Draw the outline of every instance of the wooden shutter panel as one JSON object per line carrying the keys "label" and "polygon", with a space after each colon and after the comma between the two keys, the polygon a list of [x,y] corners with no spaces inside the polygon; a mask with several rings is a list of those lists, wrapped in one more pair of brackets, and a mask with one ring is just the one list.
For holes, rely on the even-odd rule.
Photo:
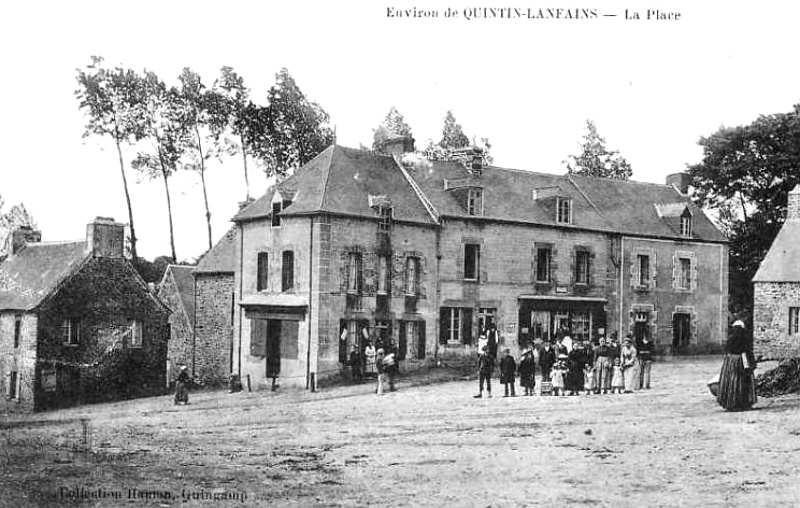
{"label": "wooden shutter panel", "polygon": [[439,344],[446,345],[448,341],[448,336],[447,332],[448,328],[448,324],[450,317],[450,308],[440,308],[439,322],[440,326],[439,335]]}
{"label": "wooden shutter panel", "polygon": [[399,321],[399,336],[398,345],[399,343],[398,352],[398,359],[402,360],[406,359],[407,351],[407,323],[404,321]]}
{"label": "wooden shutter panel", "polygon": [[281,326],[281,359],[287,359],[296,360],[298,357],[299,343],[298,345],[299,333],[299,321],[282,321]]}
{"label": "wooden shutter panel", "polygon": [[464,344],[471,345],[472,343],[472,328],[473,330],[472,321],[472,309],[465,308],[461,309],[462,315],[462,341]]}
{"label": "wooden shutter panel", "polygon": [[250,356],[265,357],[266,355],[267,321],[259,319],[251,319]]}
{"label": "wooden shutter panel", "polygon": [[417,336],[418,343],[417,348],[417,359],[426,359],[426,321],[421,321],[417,323],[418,338]]}

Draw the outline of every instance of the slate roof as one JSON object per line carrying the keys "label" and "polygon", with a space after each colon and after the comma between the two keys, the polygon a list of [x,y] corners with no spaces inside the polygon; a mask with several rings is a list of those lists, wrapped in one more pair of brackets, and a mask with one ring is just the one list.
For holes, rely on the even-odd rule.
{"label": "slate roof", "polygon": [[195,296],[194,275],[195,267],[183,265],[168,265],[166,273],[171,273],[178,293],[185,312],[192,327],[194,327],[195,321]]}
{"label": "slate roof", "polygon": [[195,274],[210,273],[234,273],[236,266],[236,228],[232,227],[226,233],[217,243],[214,247],[201,257],[195,269]]}
{"label": "slate roof", "polygon": [[787,218],[754,277],[752,282],[800,282],[800,208],[791,206],[792,200],[796,205],[800,199],[800,183],[789,194],[790,203]]}
{"label": "slate roof", "polygon": [[20,251],[6,259],[0,266],[0,310],[17,310],[28,311],[37,307],[65,280],[79,269],[91,256],[84,241],[64,242],[29,243]]}
{"label": "slate roof", "polygon": [[[445,180],[452,182],[470,178],[470,172],[457,161],[436,161],[404,168],[391,156],[333,145],[327,149],[285,181],[273,188],[234,217],[234,221],[241,222],[269,217],[275,189],[287,188],[297,193],[292,204],[285,209],[282,215],[323,213],[327,212],[369,217],[376,217],[375,211],[369,206],[369,196],[386,195],[391,200],[395,220],[435,224],[440,216],[487,220],[509,221],[539,225],[585,229],[650,237],[680,239],[680,214],[687,206],[693,215],[692,240],[726,242],[726,238],[688,197],[678,192],[673,186],[570,175],[560,175],[488,166],[483,168],[480,179],[483,192],[484,212],[482,217],[470,216],[458,199],[456,192],[445,189]],[[556,196],[570,198],[572,202],[573,225],[565,226],[556,222]],[[425,202],[430,203],[432,212],[425,207]]]}
{"label": "slate roof", "polygon": [[276,189],[286,188],[297,192],[292,203],[281,215],[306,214],[331,212],[366,217],[375,217],[376,213],[369,205],[369,196],[382,194],[390,197],[394,211],[394,220],[433,224],[432,218],[403,174],[401,169],[391,156],[333,145],[325,150],[283,182],[269,190],[266,194],[243,209],[233,219],[237,223],[271,216],[273,195]]}

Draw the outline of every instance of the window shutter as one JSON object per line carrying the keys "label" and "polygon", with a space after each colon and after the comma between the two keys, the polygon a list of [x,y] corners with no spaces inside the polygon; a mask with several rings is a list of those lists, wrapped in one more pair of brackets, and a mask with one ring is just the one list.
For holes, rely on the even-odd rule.
{"label": "window shutter", "polygon": [[363,254],[363,294],[374,294],[377,290],[378,257],[373,252]]}
{"label": "window shutter", "polygon": [[461,309],[462,319],[462,342],[467,345],[472,345],[472,309],[463,308]]}
{"label": "window shutter", "polygon": [[426,321],[421,321],[417,323],[418,342],[417,349],[417,358],[422,360],[426,358]]}
{"label": "window shutter", "polygon": [[398,359],[402,360],[406,359],[407,351],[407,323],[404,321],[399,321],[399,329],[398,352]]}
{"label": "window shutter", "polygon": [[439,332],[439,344],[446,345],[448,341],[448,325],[450,318],[450,309],[446,308],[441,308],[439,316],[439,323],[440,327]]}
{"label": "window shutter", "polygon": [[299,321],[282,321],[281,326],[281,358],[284,359],[296,360],[298,357],[298,352],[299,346],[298,341],[299,335],[298,331],[299,327]]}
{"label": "window shutter", "polygon": [[251,319],[250,356],[262,357],[266,356],[267,321],[259,319]]}

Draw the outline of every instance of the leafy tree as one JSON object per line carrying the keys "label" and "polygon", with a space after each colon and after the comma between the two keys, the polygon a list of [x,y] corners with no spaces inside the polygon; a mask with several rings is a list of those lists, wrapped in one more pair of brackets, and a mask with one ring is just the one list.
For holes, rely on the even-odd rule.
{"label": "leafy tree", "polygon": [[11,252],[12,232],[22,226],[29,226],[36,230],[36,224],[34,219],[22,203],[13,206],[6,212],[3,211],[4,202],[0,196],[0,261]]}
{"label": "leafy tree", "polygon": [[168,88],[154,72],[146,72],[140,82],[140,92],[143,97],[144,109],[143,124],[147,137],[152,143],[152,151],[140,151],[133,162],[133,167],[151,179],[161,177],[165,188],[169,223],[171,251],[173,260],[177,260],[174,237],[174,231],[169,184],[169,179],[176,170],[181,159],[191,145],[191,136],[189,114],[182,101],[180,91],[175,88]]}
{"label": "leafy tree", "polygon": [[132,70],[119,68],[109,69],[103,66],[103,57],[93,56],[92,61],[85,69],[77,69],[78,88],[74,92],[79,101],[79,109],[83,110],[88,117],[83,137],[94,135],[111,137],[116,145],[128,213],[132,257],[136,260],[136,236],[131,201],[122,153],[122,144],[135,142],[143,138],[142,124],[139,117],[141,96],[137,92],[138,77]]}
{"label": "leafy tree", "polygon": [[785,219],[785,211],[788,194],[800,180],[800,105],[795,105],[792,112],[761,116],[749,125],[734,127],[722,127],[716,132],[698,141],[703,150],[703,158],[700,163],[689,167],[687,171],[692,180],[694,198],[698,204],[716,212],[722,229],[728,232],[730,239],[730,307],[732,312],[746,314],[752,311],[752,279]]}
{"label": "leafy tree", "polygon": [[587,120],[587,131],[581,144],[581,152],[578,156],[572,155],[565,161],[569,173],[598,177],[626,180],[632,176],[632,167],[618,151],[608,151],[605,139],[599,135],[593,121]]}
{"label": "leafy tree", "polygon": [[372,149],[376,151],[381,151],[386,141],[392,137],[401,136],[412,136],[411,127],[406,123],[402,114],[393,106],[392,106],[384,119],[378,127],[374,131],[374,139]]}
{"label": "leafy tree", "polygon": [[[204,149],[204,140],[210,137],[212,142],[218,137],[216,131],[212,129],[213,116],[210,112],[216,105],[216,98],[212,92],[207,91],[201,81],[200,76],[189,68],[184,68],[179,78],[181,84],[180,97],[184,111],[187,129],[191,130],[191,135],[187,139],[189,149],[185,155],[189,160],[183,163],[183,167],[197,172],[201,180],[207,226],[209,250],[213,247],[211,215],[205,178],[206,162],[212,155],[212,151]],[[201,130],[208,134],[202,135]]]}
{"label": "leafy tree", "polygon": [[456,122],[455,118],[451,110],[448,110],[444,119],[443,134],[442,140],[439,142],[439,146],[446,149],[461,148],[468,146],[470,142],[469,138],[464,134],[462,126]]}
{"label": "leafy tree", "polygon": [[268,90],[268,106],[264,109],[251,104],[249,118],[250,122],[251,144],[265,163],[267,175],[277,174],[282,175],[303,165],[335,142],[335,134],[331,128],[329,116],[318,103],[308,100],[286,68],[282,68],[276,75],[276,83]]}
{"label": "leafy tree", "polygon": [[214,94],[208,97],[214,100],[210,104],[210,111],[213,116],[213,126],[218,129],[224,123],[238,139],[238,143],[228,143],[226,147],[229,154],[241,153],[243,158],[244,173],[246,188],[246,198],[250,198],[250,192],[247,160],[248,155],[252,155],[251,149],[247,142],[248,138],[253,138],[249,131],[252,127],[252,118],[254,114],[254,106],[249,99],[250,90],[245,87],[243,78],[236,73],[232,67],[225,66],[221,68],[221,75],[215,82],[213,88]]}

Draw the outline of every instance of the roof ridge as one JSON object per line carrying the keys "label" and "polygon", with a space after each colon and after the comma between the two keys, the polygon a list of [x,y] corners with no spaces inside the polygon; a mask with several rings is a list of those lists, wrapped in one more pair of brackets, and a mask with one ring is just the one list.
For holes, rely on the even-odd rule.
{"label": "roof ridge", "polygon": [[328,149],[324,150],[320,154],[324,153],[330,149],[330,156],[326,165],[324,165],[324,183],[319,198],[319,202],[317,208],[318,210],[322,211],[324,203],[330,177],[330,169],[333,159],[333,155],[337,148],[343,148],[339,145],[334,143]]}

